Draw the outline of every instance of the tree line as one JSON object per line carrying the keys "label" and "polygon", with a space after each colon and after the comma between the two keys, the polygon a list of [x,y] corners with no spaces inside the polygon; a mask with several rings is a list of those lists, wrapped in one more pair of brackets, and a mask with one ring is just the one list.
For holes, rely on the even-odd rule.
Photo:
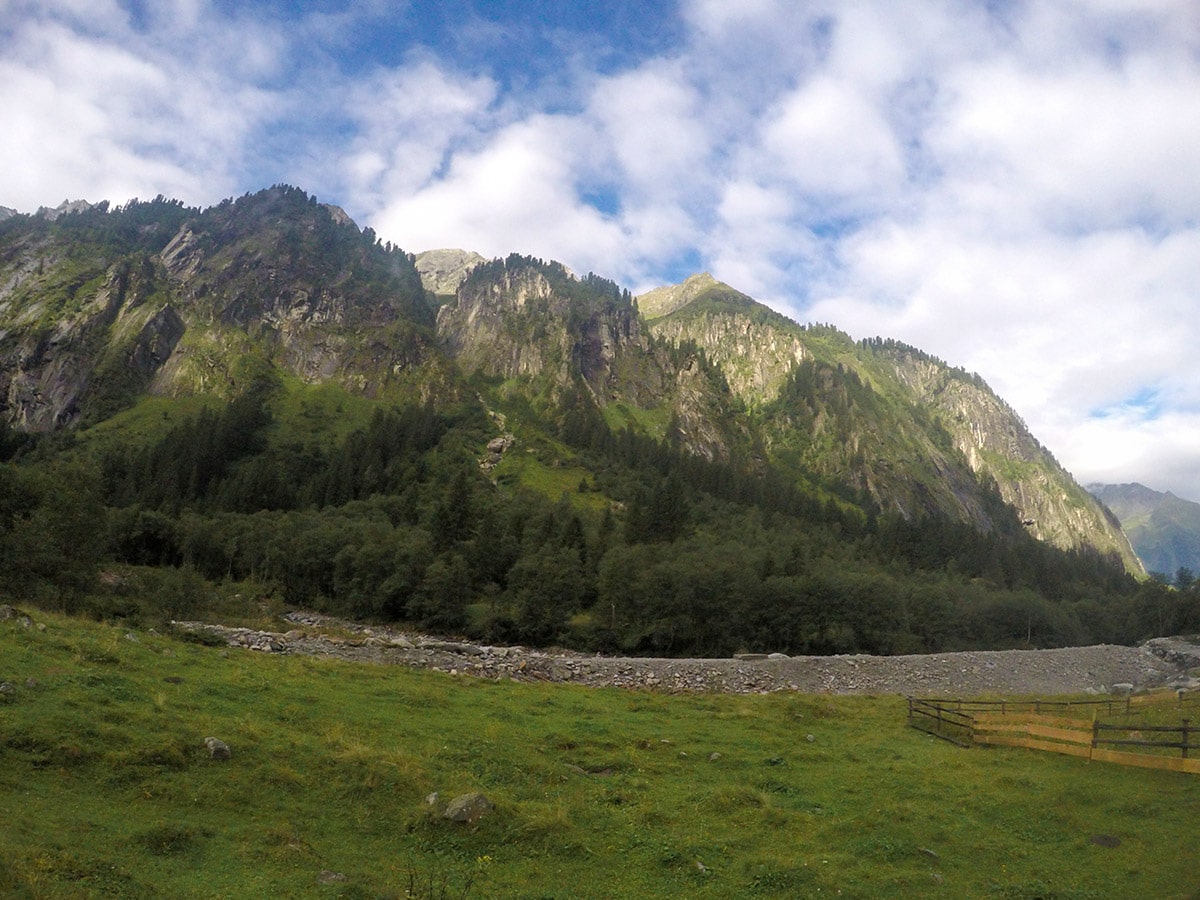
{"label": "tree line", "polygon": [[416,405],[382,408],[340,440],[299,440],[275,412],[279,388],[265,380],[232,401],[186,416],[145,446],[117,448],[100,456],[30,446],[31,439],[0,434],[11,460],[0,465],[0,593],[70,611],[155,620],[206,614],[223,592],[236,590],[354,618],[394,622],[496,642],[517,642],[632,654],[721,656],[744,649],[798,653],[909,653],[958,649],[1139,641],[1152,635],[1200,630],[1200,584],[1136,583],[1110,557],[1058,551],[1015,529],[986,533],[932,516],[909,522],[855,506],[820,484],[781,476],[766,467],[704,461],[642,434],[610,430],[581,393],[566,392],[540,424],[589,473],[576,491],[554,498],[519,484],[496,484],[476,461],[493,430],[481,403],[466,403],[452,410]]}

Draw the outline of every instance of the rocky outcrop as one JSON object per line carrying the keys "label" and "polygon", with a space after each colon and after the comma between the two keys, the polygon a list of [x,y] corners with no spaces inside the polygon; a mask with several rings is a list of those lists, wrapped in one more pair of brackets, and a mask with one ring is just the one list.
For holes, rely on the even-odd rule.
{"label": "rocky outcrop", "polygon": [[1033,536],[1064,549],[1088,548],[1120,557],[1130,572],[1143,572],[1125,536],[1097,504],[1032,436],[1019,416],[978,379],[905,345],[878,339],[857,344],[828,326],[801,327],[705,273],[637,297],[637,303],[652,333],[678,347],[696,347],[721,371],[731,391],[754,418],[768,452],[776,461],[797,460],[809,471],[854,487],[882,510],[910,519],[934,512],[990,530],[996,523],[995,506],[986,494],[991,483]]}
{"label": "rocky outcrop", "polygon": [[478,792],[467,793],[451,800],[443,814],[443,818],[455,822],[474,825],[494,809],[496,805],[485,795]]}
{"label": "rocky outcrop", "polygon": [[208,751],[210,758],[216,761],[228,761],[232,756],[231,750],[227,743],[213,736],[209,736],[204,739],[204,745]]}
{"label": "rocky outcrop", "polygon": [[93,204],[83,200],[63,200],[59,206],[52,208],[41,206],[34,215],[52,221],[68,214],[86,211],[92,208]]}
{"label": "rocky outcrop", "polygon": [[[709,359],[721,369],[730,388],[742,403],[751,408],[773,401],[797,364],[809,357],[799,326],[757,304],[750,298],[704,273],[693,276],[680,285],[657,289],[637,298],[638,308],[649,322],[652,333],[677,345],[689,342],[703,348]],[[688,314],[672,315],[686,309]]]}
{"label": "rocky outcrop", "polygon": [[438,249],[418,253],[415,257],[415,265],[425,289],[436,295],[443,296],[454,296],[460,286],[474,268],[486,260],[476,252],[457,249]]}
{"label": "rocky outcrop", "polygon": [[582,380],[600,406],[619,398],[651,405],[661,402],[661,377],[651,377],[651,391],[643,391],[640,377],[651,352],[635,311],[628,304],[603,302],[584,293],[577,280],[558,265],[516,258],[492,263],[461,285],[455,298],[439,309],[436,327],[445,347],[467,376],[478,371],[488,376],[537,380],[561,391]]}
{"label": "rocky outcrop", "polygon": [[546,275],[532,266],[504,268],[497,278],[462,286],[454,300],[440,308],[437,318],[438,333],[464,373],[481,372],[489,376],[510,377],[531,377],[543,375],[553,367],[554,377],[568,380],[571,338],[565,325],[566,300],[555,293]]}
{"label": "rocky outcrop", "polygon": [[980,380],[906,348],[892,348],[881,355],[890,361],[897,378],[913,392],[915,400],[930,410],[974,472],[993,481],[1004,501],[1015,509],[1027,529],[1038,538],[1064,549],[1090,548],[1119,556],[1129,571],[1143,575],[1143,568],[1125,534],[1106,516],[1103,509],[1031,434],[1022,419]]}
{"label": "rocky outcrop", "polygon": [[[114,263],[105,272],[76,287],[56,316],[45,298],[56,282],[53,273],[12,280],[4,304],[14,327],[0,333],[0,410],[7,421],[29,431],[43,432],[70,425],[86,413],[89,404],[104,402],[118,391],[144,389],[171,354],[187,328],[182,319],[169,302],[150,309],[147,301],[159,292],[160,280],[152,263],[143,256]],[[48,282],[43,290],[38,282]]]}

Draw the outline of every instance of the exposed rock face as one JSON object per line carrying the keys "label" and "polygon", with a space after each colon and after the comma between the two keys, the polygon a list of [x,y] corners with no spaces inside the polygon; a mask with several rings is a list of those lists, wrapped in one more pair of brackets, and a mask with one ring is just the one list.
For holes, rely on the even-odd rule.
{"label": "exposed rock face", "polygon": [[86,201],[82,200],[64,200],[60,205],[54,208],[44,207],[40,207],[34,215],[53,221],[61,216],[72,213],[85,211],[91,209],[93,205]]}
{"label": "exposed rock face", "polygon": [[[810,356],[794,324],[706,273],[693,276],[680,285],[657,289],[637,298],[638,307],[650,322],[652,332],[678,345],[691,342],[704,349],[709,359],[720,367],[731,389],[741,402],[752,408],[773,400],[796,365]],[[672,315],[685,309],[687,314]]]}
{"label": "exposed rock face", "polygon": [[644,334],[642,321],[627,298],[603,299],[603,289],[588,293],[578,279],[556,264],[513,257],[479,266],[438,313],[438,332],[448,352],[467,375],[477,372],[505,379],[522,379],[536,386],[530,392],[557,398],[581,386],[599,407],[619,404],[662,411],[675,430],[671,437],[694,454],[711,459],[728,457],[731,438],[728,391],[694,355],[672,354]]}
{"label": "exposed rock face", "polygon": [[1142,567],[1125,534],[1109,520],[1101,507],[1032,435],[1017,413],[979,381],[944,365],[900,349],[884,354],[892,361],[897,377],[912,389],[918,401],[934,411],[973,471],[994,480],[1002,499],[1016,510],[1027,528],[1038,538],[1064,549],[1095,548],[1101,552],[1118,554],[1131,572],[1142,573]]}
{"label": "exposed rock face", "polygon": [[114,212],[89,207],[55,225],[32,221],[12,235],[0,255],[0,415],[21,428],[46,431],[110,413],[145,389],[171,394],[201,392],[229,396],[243,388],[246,357],[264,358],[310,382],[337,380],[351,389],[374,397],[389,390],[410,390],[423,399],[440,391],[446,380],[432,334],[433,314],[408,255],[380,245],[371,231],[360,232],[340,209],[320,205],[295,189],[278,187],[198,212],[164,201]]}
{"label": "exposed rock face", "polygon": [[51,279],[20,270],[11,278],[7,290],[0,293],[0,308],[14,312],[12,330],[0,330],[0,409],[8,421],[30,431],[49,431],[77,421],[89,401],[102,402],[121,382],[134,389],[144,387],[171,354],[187,328],[182,319],[168,303],[153,309],[147,302],[160,285],[153,263],[143,256],[112,264],[105,273],[74,291],[67,308],[56,316],[39,294],[40,283]]}
{"label": "exposed rock face", "polygon": [[533,266],[506,268],[498,278],[463,286],[454,301],[442,307],[438,314],[438,332],[465,373],[480,371],[488,375],[507,377],[529,377],[542,375],[552,363],[565,377],[571,341],[564,324],[565,300],[556,297],[547,277]]}
{"label": "exposed rock face", "polygon": [[829,329],[811,332],[703,273],[638,297],[637,302],[653,334],[681,347],[695,345],[721,370],[731,390],[750,413],[762,415],[759,427],[769,453],[777,459],[799,459],[808,469],[854,486],[885,510],[910,518],[932,511],[990,529],[995,517],[980,481],[994,483],[1003,501],[1015,509],[1031,534],[1064,549],[1090,548],[1119,555],[1131,572],[1142,570],[1124,535],[1030,433],[1018,415],[980,381],[918,351],[890,342],[856,344]]}
{"label": "exposed rock face", "polygon": [[457,249],[438,249],[418,253],[415,258],[415,264],[425,289],[436,295],[452,296],[473,269],[486,260],[476,252]]}
{"label": "exposed rock face", "polygon": [[[464,373],[482,372],[490,376],[544,379],[564,388],[580,375],[601,404],[637,388],[624,382],[622,364],[628,356],[647,356],[650,346],[642,334],[640,322],[633,308],[616,304],[605,307],[590,302],[573,300],[566,292],[574,278],[559,266],[540,266],[524,259],[492,263],[484,276],[468,279],[460,288],[456,297],[438,311],[438,333]],[[564,286],[555,287],[552,277]]]}

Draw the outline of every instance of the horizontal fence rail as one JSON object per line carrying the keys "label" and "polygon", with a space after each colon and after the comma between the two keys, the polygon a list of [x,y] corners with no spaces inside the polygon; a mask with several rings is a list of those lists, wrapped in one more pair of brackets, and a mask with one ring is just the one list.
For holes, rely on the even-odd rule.
{"label": "horizontal fence rail", "polygon": [[1173,704],[1183,708],[1195,701],[1197,692],[1162,691],[1130,697],[1080,701],[1044,701],[968,700],[945,698],[908,698],[908,723],[913,727],[965,747],[980,745],[1019,747],[1132,766],[1200,774],[1200,759],[1190,754],[1200,747],[1195,738],[1196,729],[1186,717],[1177,725],[1161,725],[1132,721],[1119,723],[1099,722],[1098,715],[1123,716]]}

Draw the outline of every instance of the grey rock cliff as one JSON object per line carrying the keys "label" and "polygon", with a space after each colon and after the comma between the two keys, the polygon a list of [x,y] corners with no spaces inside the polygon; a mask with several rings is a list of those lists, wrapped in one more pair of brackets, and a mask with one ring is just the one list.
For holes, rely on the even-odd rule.
{"label": "grey rock cliff", "polygon": [[426,251],[416,254],[415,263],[425,289],[436,295],[448,296],[456,293],[459,287],[473,269],[486,260],[479,253],[456,249],[438,249]]}

